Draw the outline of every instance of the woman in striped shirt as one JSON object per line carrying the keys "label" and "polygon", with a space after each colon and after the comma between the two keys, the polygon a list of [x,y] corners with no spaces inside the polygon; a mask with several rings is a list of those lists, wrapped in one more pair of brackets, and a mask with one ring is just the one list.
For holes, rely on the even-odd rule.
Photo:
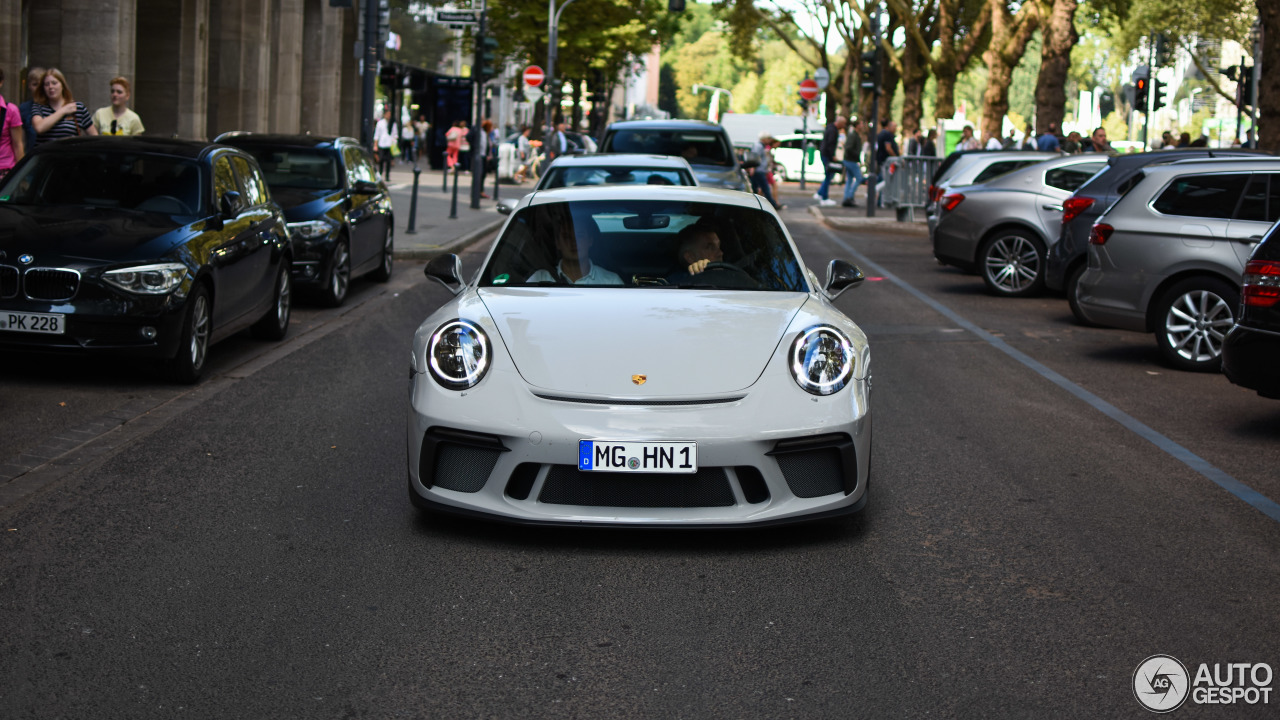
{"label": "woman in striped shirt", "polygon": [[64,75],[55,67],[45,71],[33,109],[32,121],[37,132],[37,144],[80,134],[97,135],[97,130],[93,124],[91,114],[83,104],[74,100],[65,79]]}

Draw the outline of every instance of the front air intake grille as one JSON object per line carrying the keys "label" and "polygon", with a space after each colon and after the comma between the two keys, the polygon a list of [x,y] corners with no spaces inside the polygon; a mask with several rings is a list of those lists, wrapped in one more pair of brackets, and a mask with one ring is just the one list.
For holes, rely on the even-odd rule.
{"label": "front air intake grille", "polygon": [[78,271],[49,268],[31,268],[24,273],[23,280],[25,293],[28,298],[33,300],[54,301],[63,301],[72,299],[77,293],[80,277]]}
{"label": "front air intake grille", "polygon": [[0,266],[0,299],[7,299],[15,297],[18,292],[18,283],[19,273],[17,268],[10,266]]}
{"label": "front air intake grille", "polygon": [[459,492],[474,493],[482,489],[493,471],[501,452],[497,450],[470,447],[446,442],[440,444],[437,448],[434,476],[436,487]]}
{"label": "front air intake grille", "polygon": [[787,483],[794,495],[803,498],[819,497],[841,492],[843,488],[840,454],[834,447],[779,455],[776,459]]}
{"label": "front air intake grille", "polygon": [[674,400],[620,399],[583,398],[541,394],[535,394],[539,398],[552,401],[599,405],[634,406],[692,406],[734,403],[741,400],[746,396],[740,396],[717,398],[702,398]]}
{"label": "front air intake grille", "polygon": [[735,505],[734,496],[725,471],[720,467],[703,468],[692,474],[581,472],[573,465],[555,465],[550,468],[538,498],[543,503],[580,506],[666,508],[727,507]]}

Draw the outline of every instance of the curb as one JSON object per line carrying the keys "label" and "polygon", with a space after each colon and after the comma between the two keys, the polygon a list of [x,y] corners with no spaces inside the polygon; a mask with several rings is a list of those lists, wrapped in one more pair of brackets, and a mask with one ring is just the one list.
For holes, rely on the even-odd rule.
{"label": "curb", "polygon": [[468,233],[439,245],[410,248],[397,247],[393,252],[394,259],[413,260],[429,260],[439,255],[450,253],[456,253],[496,230],[506,221],[506,217],[500,217]]}
{"label": "curb", "polygon": [[916,236],[927,236],[928,228],[924,223],[916,222],[898,222],[895,217],[854,218],[842,217],[829,217],[822,210],[820,206],[812,205],[807,207],[810,213],[827,226],[837,230],[871,230],[882,232]]}

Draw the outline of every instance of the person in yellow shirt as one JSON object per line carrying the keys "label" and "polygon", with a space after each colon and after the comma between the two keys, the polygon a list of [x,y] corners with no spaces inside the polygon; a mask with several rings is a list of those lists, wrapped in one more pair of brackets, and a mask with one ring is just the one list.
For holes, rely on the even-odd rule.
{"label": "person in yellow shirt", "polygon": [[145,129],[139,116],[127,106],[131,95],[129,81],[123,77],[115,77],[110,82],[111,105],[98,109],[93,116],[93,122],[100,135],[115,135],[130,136],[143,134]]}

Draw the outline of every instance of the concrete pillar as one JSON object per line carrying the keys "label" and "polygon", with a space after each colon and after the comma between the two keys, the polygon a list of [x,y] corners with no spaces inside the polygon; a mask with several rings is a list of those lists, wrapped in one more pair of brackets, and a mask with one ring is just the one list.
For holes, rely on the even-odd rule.
{"label": "concrete pillar", "polygon": [[343,47],[344,18],[352,11],[328,7],[327,0],[305,0],[302,57],[300,112],[300,131],[321,135],[341,135],[340,99],[342,95],[343,65],[351,63],[352,49]]}
{"label": "concrete pillar", "polygon": [[122,75],[132,79],[135,74],[135,48],[136,0],[102,0],[92,3],[77,2],[73,0],[41,0],[28,5],[26,34],[28,63],[61,69],[74,97],[92,110],[108,104],[110,100],[109,82],[112,77]]}
{"label": "concrete pillar", "polygon": [[268,104],[269,126],[272,132],[299,133],[300,123],[304,43],[304,0],[272,0],[272,57],[273,65],[270,82],[270,100]]}
{"label": "concrete pillar", "polygon": [[270,86],[270,11],[266,0],[220,0],[210,7],[209,81],[208,132],[211,137],[230,130],[264,131],[268,129],[268,93]]}
{"label": "concrete pillar", "polygon": [[0,92],[7,101],[17,104],[22,100],[22,81],[19,70],[26,65],[23,38],[23,0],[0,0],[0,67],[4,72],[4,85],[0,88]]}
{"label": "concrete pillar", "polygon": [[343,11],[343,23],[341,43],[336,54],[341,64],[341,77],[339,94],[340,120],[338,134],[359,138],[361,131],[362,82],[360,62],[354,56],[354,49],[358,33],[358,25],[356,12],[364,12],[364,1],[352,3],[357,7]]}
{"label": "concrete pillar", "polygon": [[149,135],[168,137],[206,138],[208,96],[209,0],[137,0],[137,74],[134,83],[132,106],[141,117]]}

